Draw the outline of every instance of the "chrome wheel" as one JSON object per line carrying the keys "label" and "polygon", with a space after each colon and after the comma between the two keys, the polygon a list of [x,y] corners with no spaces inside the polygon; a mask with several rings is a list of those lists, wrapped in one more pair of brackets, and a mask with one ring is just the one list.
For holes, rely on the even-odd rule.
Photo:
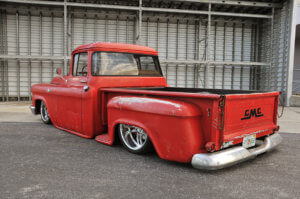
{"label": "chrome wheel", "polygon": [[141,153],[145,152],[146,148],[148,150],[150,144],[150,140],[148,136],[145,131],[141,128],[138,127],[125,124],[120,124],[119,127],[119,132],[120,138],[124,146],[132,152],[137,153]]}
{"label": "chrome wheel", "polygon": [[49,114],[46,106],[44,102],[41,102],[40,112],[42,121],[47,124],[50,124],[51,122]]}

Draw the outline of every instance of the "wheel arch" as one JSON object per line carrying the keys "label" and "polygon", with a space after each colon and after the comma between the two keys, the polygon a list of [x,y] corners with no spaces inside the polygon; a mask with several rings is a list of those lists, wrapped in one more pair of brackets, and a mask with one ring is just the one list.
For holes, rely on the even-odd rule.
{"label": "wheel arch", "polygon": [[152,133],[152,130],[143,123],[137,120],[130,120],[123,118],[119,118],[115,120],[114,120],[111,126],[111,130],[110,128],[109,131],[110,137],[114,144],[115,143],[120,139],[118,135],[118,128],[120,124],[126,124],[138,127],[143,129],[147,134],[154,149],[158,154],[159,155],[159,147],[157,147],[157,143],[156,143]]}
{"label": "wheel arch", "polygon": [[[41,114],[40,113],[41,102],[43,101],[47,108],[49,107],[48,104],[47,100],[42,96],[35,96],[34,103],[35,101],[35,110],[37,114]],[[51,118],[51,115],[50,116]]]}

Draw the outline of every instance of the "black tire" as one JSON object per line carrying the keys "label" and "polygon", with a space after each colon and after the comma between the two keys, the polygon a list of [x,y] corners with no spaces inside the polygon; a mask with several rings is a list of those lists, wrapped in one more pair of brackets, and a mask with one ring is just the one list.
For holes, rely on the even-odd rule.
{"label": "black tire", "polygon": [[[119,124],[118,127],[118,132],[119,138],[123,146],[130,152],[136,154],[144,154],[152,151],[153,149],[153,147],[150,139],[146,132],[142,129],[138,127],[125,124]],[[125,138],[124,131],[124,129],[128,129],[129,128],[133,130],[133,131],[132,132],[131,134],[133,134],[132,137],[138,139],[137,136],[134,136],[134,133],[139,134],[144,137],[140,137],[141,140],[140,141],[142,144],[138,147],[133,147],[132,145],[136,144],[132,142]],[[134,130],[138,130],[135,132],[133,132]],[[132,141],[131,138],[130,140]],[[138,142],[137,140],[136,142]]]}
{"label": "black tire", "polygon": [[43,123],[47,124],[51,124],[52,123],[50,117],[46,106],[44,102],[42,100],[40,107],[40,111],[41,119],[43,122]]}

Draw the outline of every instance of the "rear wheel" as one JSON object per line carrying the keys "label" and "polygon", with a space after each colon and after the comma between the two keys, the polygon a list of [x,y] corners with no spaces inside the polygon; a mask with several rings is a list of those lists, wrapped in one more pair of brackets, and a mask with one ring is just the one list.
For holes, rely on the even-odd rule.
{"label": "rear wheel", "polygon": [[41,120],[46,124],[51,124],[51,120],[46,106],[44,102],[42,101],[40,106],[40,110]]}
{"label": "rear wheel", "polygon": [[143,154],[148,152],[151,151],[152,147],[152,145],[149,137],[145,131],[141,128],[134,126],[126,124],[120,124],[119,127],[118,131],[120,140],[121,140],[123,146],[129,151],[136,154]]}

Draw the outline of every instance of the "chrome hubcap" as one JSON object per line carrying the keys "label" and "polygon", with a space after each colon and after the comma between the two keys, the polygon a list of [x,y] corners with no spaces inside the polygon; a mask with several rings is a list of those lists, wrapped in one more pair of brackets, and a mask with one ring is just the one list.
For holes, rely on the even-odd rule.
{"label": "chrome hubcap", "polygon": [[145,144],[148,138],[148,136],[145,131],[141,128],[125,124],[120,124],[120,133],[122,137],[122,139],[126,145],[126,146],[132,150],[138,150],[142,148]]}
{"label": "chrome hubcap", "polygon": [[44,103],[41,105],[41,116],[43,120],[44,121],[50,120],[49,119],[49,115],[46,107]]}

